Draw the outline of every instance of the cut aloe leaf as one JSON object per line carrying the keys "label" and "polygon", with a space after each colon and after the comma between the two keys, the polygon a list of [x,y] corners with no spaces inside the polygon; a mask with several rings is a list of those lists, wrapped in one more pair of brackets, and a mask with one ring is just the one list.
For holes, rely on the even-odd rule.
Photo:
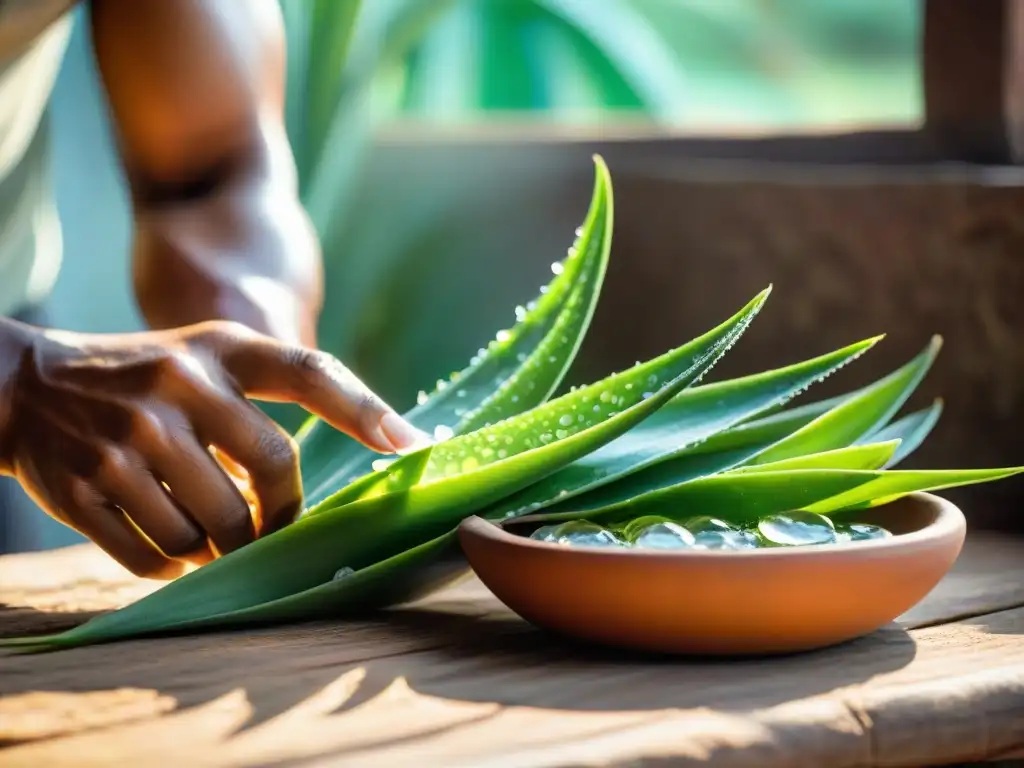
{"label": "cut aloe leaf", "polygon": [[799,469],[774,472],[717,475],[654,491],[617,504],[583,512],[572,509],[555,513],[544,512],[524,519],[552,522],[558,520],[585,519],[605,525],[612,525],[645,515],[660,515],[679,522],[698,516],[710,516],[734,524],[749,524],[766,515],[805,507],[816,502],[846,492],[879,477],[880,471]]}
{"label": "cut aloe leaf", "polygon": [[759,374],[684,390],[649,419],[627,434],[519,493],[502,501],[496,508],[486,511],[489,519],[498,519],[536,511],[557,503],[569,503],[572,498],[641,470],[653,464],[673,458],[691,447],[749,418],[754,414],[788,400],[850,363],[877,343],[880,337],[860,342],[828,354],[783,368]]}
{"label": "cut aloe leaf", "polygon": [[900,445],[899,439],[883,442],[859,445],[790,458],[767,464],[759,464],[739,467],[728,472],[731,475],[769,471],[774,472],[796,469],[834,469],[857,470],[875,470],[883,468]]}
{"label": "cut aloe leaf", "polygon": [[[611,245],[613,221],[613,196],[610,176],[603,160],[595,156],[595,184],[587,217],[567,258],[553,266],[556,276],[528,308],[516,308],[517,323],[508,330],[499,332],[486,350],[481,350],[466,369],[452,377],[450,382],[440,382],[432,394],[421,393],[420,402],[404,416],[417,427],[431,433],[439,427],[450,427],[455,435],[471,431],[489,421],[495,422],[545,401],[556,390],[575,357],[593,314],[606,271]],[[355,477],[369,471],[375,454],[326,424],[312,420],[299,433],[307,506],[312,506]]]}
{"label": "cut aloe leaf", "polygon": [[863,438],[862,442],[869,441],[875,442],[896,439],[901,441],[900,446],[886,465],[886,469],[900,463],[922,444],[939,420],[943,409],[942,399],[937,399],[930,407],[908,415],[897,421]]}
{"label": "cut aloe leaf", "polygon": [[897,413],[919,384],[933,363],[941,347],[941,339],[936,336],[923,352],[907,364],[888,376],[861,390],[853,396],[845,399],[838,405],[759,455],[753,460],[759,464],[766,464],[784,459],[848,446],[885,424]]}
{"label": "cut aloe leaf", "polygon": [[[449,532],[461,519],[606,444],[651,415],[703,372],[729,348],[757,314],[769,294],[768,288],[728,321],[695,341],[650,361],[580,389],[500,423],[402,457],[385,471],[385,482],[370,491],[373,495],[335,508],[326,500],[321,514],[311,514],[288,527],[214,561],[133,604],[57,636],[59,644],[81,644],[173,629],[220,614],[249,608],[315,587],[328,581],[343,566],[356,572]],[[562,417],[586,412],[585,421],[563,430],[552,428]],[[636,385],[654,375],[661,383],[653,393],[643,393]],[[600,397],[605,392],[613,393],[617,409],[601,406],[612,401]]]}
{"label": "cut aloe leaf", "polygon": [[1024,468],[1012,468],[959,470],[888,470],[878,478],[857,488],[819,501],[807,507],[808,511],[824,514],[850,509],[879,506],[896,500],[911,493],[928,492],[1004,479],[1022,472]]}

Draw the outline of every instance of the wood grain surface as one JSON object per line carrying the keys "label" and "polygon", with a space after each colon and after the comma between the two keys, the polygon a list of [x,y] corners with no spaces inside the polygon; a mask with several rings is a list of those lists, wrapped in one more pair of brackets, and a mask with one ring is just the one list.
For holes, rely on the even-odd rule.
{"label": "wood grain surface", "polygon": [[[34,656],[0,655],[0,766],[172,765],[211,766],[301,765],[406,766],[559,766],[711,763],[726,766],[914,766],[1019,756],[1024,752],[1024,541],[972,535],[954,571],[925,601],[890,627],[838,648],[771,660],[706,661],[650,658],[587,648],[548,636],[512,615],[474,580],[418,604],[357,622],[326,622],[254,631],[150,639]],[[124,604],[154,588],[127,575],[89,545],[54,552],[0,557],[0,635],[11,636],[70,626],[98,611]]]}

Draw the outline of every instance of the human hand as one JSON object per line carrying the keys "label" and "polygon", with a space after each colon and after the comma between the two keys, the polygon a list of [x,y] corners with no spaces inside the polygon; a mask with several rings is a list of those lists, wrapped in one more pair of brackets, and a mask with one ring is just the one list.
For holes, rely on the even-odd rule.
{"label": "human hand", "polygon": [[[236,323],[213,321],[173,330],[124,335],[88,335],[44,330],[0,320],[0,472],[13,475],[45,511],[91,539],[135,575],[162,579],[177,577],[189,562],[200,564],[291,523],[302,506],[302,487],[295,441],[247,399],[296,403],[372,448],[387,454],[429,441],[376,396],[337,360],[326,354],[279,342]],[[256,507],[251,510],[236,480],[243,469]],[[226,457],[222,464],[213,453]]]}

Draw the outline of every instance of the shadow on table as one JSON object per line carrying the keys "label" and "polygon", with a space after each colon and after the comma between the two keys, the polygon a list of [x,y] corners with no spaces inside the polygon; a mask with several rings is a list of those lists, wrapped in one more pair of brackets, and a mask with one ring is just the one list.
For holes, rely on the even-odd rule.
{"label": "shadow on table", "polygon": [[[587,712],[639,712],[679,708],[704,708],[737,713],[820,695],[901,668],[913,660],[917,648],[911,635],[894,625],[852,642],[825,650],[782,657],[714,660],[659,657],[591,647],[545,633],[504,612],[474,617],[459,613],[412,608],[395,610],[358,622],[327,622],[226,633],[160,637],[95,646],[36,656],[0,655],[3,696],[36,691],[90,692],[135,689],[172,697],[183,714],[243,688],[252,710],[229,739],[238,738],[280,716],[300,711],[345,675],[359,669],[363,678],[351,693],[332,705],[329,728],[344,728],[347,713],[371,702],[380,706],[397,682],[404,681],[416,696],[463,702]],[[42,615],[37,610],[32,632],[51,620],[64,625],[74,618],[69,614]],[[10,613],[2,614],[3,635],[11,635]]]}
{"label": "shadow on table", "polygon": [[916,643],[906,631],[893,625],[858,640],[820,651],[775,657],[715,659],[668,657],[595,647],[544,632],[511,617],[479,618],[411,610],[391,611],[390,624],[413,636],[436,639],[436,647],[427,654],[366,664],[367,678],[347,706],[351,708],[378,695],[395,677],[404,677],[418,693],[449,699],[579,711],[612,711],[702,707],[739,711],[771,706],[853,685],[908,665],[916,654]]}

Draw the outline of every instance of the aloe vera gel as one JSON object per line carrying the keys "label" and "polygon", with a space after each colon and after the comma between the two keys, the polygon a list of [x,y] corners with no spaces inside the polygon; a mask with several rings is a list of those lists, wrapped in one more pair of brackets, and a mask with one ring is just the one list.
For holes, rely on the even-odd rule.
{"label": "aloe vera gel", "polygon": [[701,550],[732,551],[774,547],[795,547],[865,541],[890,537],[891,533],[882,527],[864,523],[837,525],[827,516],[804,511],[767,515],[752,525],[736,525],[714,517],[698,516],[680,521],[658,516],[644,516],[622,524],[604,526],[585,520],[571,520],[538,528],[529,537],[534,540],[576,547],[605,547],[650,550]]}

